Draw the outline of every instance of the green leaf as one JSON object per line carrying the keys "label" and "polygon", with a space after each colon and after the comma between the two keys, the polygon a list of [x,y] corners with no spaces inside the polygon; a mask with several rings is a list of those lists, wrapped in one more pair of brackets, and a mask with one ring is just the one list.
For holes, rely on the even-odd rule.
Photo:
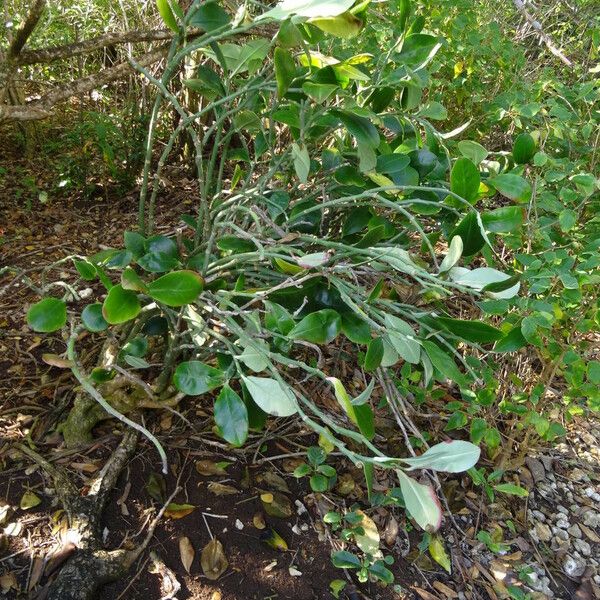
{"label": "green leaf", "polygon": [[514,233],[518,231],[522,224],[524,219],[522,206],[505,206],[489,211],[484,212],[481,216],[484,226],[488,231],[496,233]]}
{"label": "green leaf", "polygon": [[587,377],[589,382],[596,385],[600,384],[600,361],[595,360],[591,360],[587,366]]}
{"label": "green leaf", "polygon": [[481,418],[474,418],[471,423],[470,432],[470,437],[471,441],[475,444],[479,444],[482,440],[487,429],[487,423],[485,419]]}
{"label": "green leaf", "polygon": [[512,286],[507,289],[490,293],[491,296],[497,299],[508,299],[513,297],[518,294],[520,287],[520,282],[511,281],[511,276],[489,267],[482,267],[471,270],[459,267],[455,267],[450,270],[449,274],[452,281],[459,284],[477,291],[481,291],[489,285],[493,283],[506,282]]}
{"label": "green leaf", "polygon": [[[387,584],[391,584],[395,582],[395,577],[392,571],[391,571],[384,565],[387,563],[382,560],[377,560],[370,564],[367,568],[370,575],[375,578]],[[391,558],[393,557],[389,556],[385,559]]]}
{"label": "green leaf", "polygon": [[319,311],[312,313],[303,318],[288,334],[291,339],[300,339],[317,344],[327,344],[334,340],[342,329],[342,321],[339,313],[332,309],[324,309]]}
{"label": "green leaf", "polygon": [[150,297],[157,301],[172,307],[177,307],[192,303],[203,290],[204,282],[201,276],[197,272],[186,270],[175,271],[162,276],[148,284],[147,292]]}
{"label": "green leaf", "polygon": [[357,115],[350,112],[335,109],[330,111],[331,114],[341,121],[352,136],[360,143],[374,149],[378,147],[380,143],[380,135],[376,128],[368,118]]}
{"label": "green leaf", "polygon": [[303,144],[299,146],[295,141],[292,145],[292,155],[296,174],[301,183],[305,183],[307,182],[310,170],[310,158],[307,147]]}
{"label": "green leaf", "polygon": [[121,275],[121,283],[122,287],[126,290],[137,291],[146,293],[148,288],[146,284],[136,272],[130,266],[124,269]]}
{"label": "green leaf", "polygon": [[437,371],[445,377],[456,383],[461,387],[467,387],[468,383],[465,377],[458,368],[453,358],[440,349],[435,343],[428,340],[422,340],[422,344],[432,364]]}
{"label": "green leaf", "polygon": [[289,17],[294,15],[307,18],[332,17],[339,15],[347,11],[353,5],[355,0],[281,0],[276,7],[257,17],[255,20],[261,20],[267,18],[283,21]]}
{"label": "green leaf", "polygon": [[359,160],[359,168],[362,173],[368,173],[373,170],[376,166],[376,161],[377,157],[374,149],[368,144],[362,141],[357,141],[357,152]]}
{"label": "green leaf", "polygon": [[414,331],[410,325],[401,319],[392,315],[386,314],[384,318],[387,330],[388,337],[395,351],[407,362],[414,364],[419,364],[421,353],[421,348],[420,343],[417,339]]}
{"label": "green leaf", "polygon": [[446,425],[443,431],[451,431],[457,429],[463,428],[467,423],[467,416],[464,412],[460,411],[456,411],[450,416]]}
{"label": "green leaf", "polygon": [[382,338],[378,337],[373,339],[372,339],[368,346],[364,362],[364,367],[365,371],[373,371],[381,365],[384,353],[384,344]]}
{"label": "green leaf", "polygon": [[[481,181],[479,171],[473,162],[467,158],[459,158],[455,163],[452,169],[450,177],[451,187],[451,191],[467,201],[471,203],[477,198]],[[458,201],[454,198],[450,198],[450,201],[454,200],[458,205]]]}
{"label": "green leaf", "polygon": [[346,12],[336,16],[320,18],[313,18],[308,22],[325,32],[344,39],[349,39],[359,34],[364,25],[364,21],[349,12]]}
{"label": "green leaf", "polygon": [[95,266],[91,263],[86,260],[81,260],[73,259],[73,263],[81,278],[87,281],[91,281],[97,278],[97,270]]}
{"label": "green leaf", "polygon": [[276,47],[274,53],[274,60],[275,72],[277,83],[278,97],[282,98],[289,88],[295,76],[296,70],[295,62],[292,55],[289,51],[279,47]]}
{"label": "green leaf", "polygon": [[293,317],[289,311],[280,305],[269,301],[263,301],[266,310],[265,317],[265,326],[272,331],[277,331],[287,336],[293,328],[295,324]]}
{"label": "green leaf", "polygon": [[143,255],[145,251],[145,246],[146,238],[140,234],[136,232],[128,231],[124,231],[124,243],[126,250],[130,251],[134,258],[136,259]]}
{"label": "green leaf", "polygon": [[471,160],[475,165],[479,165],[482,161],[486,159],[489,153],[482,145],[476,142],[467,140],[462,141],[458,142],[458,148],[461,154],[465,157]]}
{"label": "green leaf", "polygon": [[399,11],[397,17],[397,25],[400,31],[405,31],[406,27],[406,24],[411,12],[411,0],[399,0],[398,4],[399,6]]}
{"label": "green leaf", "polygon": [[212,69],[205,65],[199,65],[196,69],[197,78],[186,79],[183,82],[185,86],[194,91],[198,92],[209,99],[214,99],[222,96],[226,93],[220,76]]}
{"label": "green leaf", "polygon": [[225,10],[215,1],[210,1],[210,0],[200,5],[190,20],[190,25],[197,27],[205,32],[209,32],[222,27],[228,24],[230,20],[229,16]]}
{"label": "green leaf", "polygon": [[360,559],[355,555],[347,551],[342,550],[332,553],[331,559],[334,566],[338,568],[361,568],[362,565]]}
{"label": "green leaf", "polygon": [[306,81],[302,86],[302,90],[313,100],[318,103],[323,103],[330,97],[339,90],[339,86],[336,84],[331,84],[317,83]]}
{"label": "green leaf", "polygon": [[428,548],[430,554],[433,559],[449,573],[451,573],[451,564],[450,559],[446,551],[442,540],[439,535],[436,535],[431,537]]}
{"label": "green leaf", "polygon": [[310,477],[309,482],[311,489],[316,492],[321,492],[319,493],[325,492],[328,488],[329,482],[328,478],[323,475],[315,474]]}
{"label": "green leaf", "polygon": [[440,274],[448,271],[457,264],[461,257],[463,252],[463,242],[460,235],[454,235],[451,239],[448,251],[441,264],[439,270]]}
{"label": "green leaf", "polygon": [[450,235],[451,239],[458,235],[462,240],[463,244],[463,256],[473,256],[485,246],[486,242],[483,236],[478,222],[476,213],[470,211],[459,223]]}
{"label": "green leaf", "polygon": [[434,120],[445,120],[448,116],[448,112],[446,108],[440,103],[436,101],[432,101],[422,107],[419,111],[419,116],[429,119]]}
{"label": "green leaf", "polygon": [[156,4],[159,12],[165,24],[172,30],[177,34],[179,30],[179,27],[171,6],[171,3],[175,5],[177,0],[156,0]]}
{"label": "green leaf", "polygon": [[340,599],[340,594],[341,592],[347,584],[347,582],[339,579],[335,579],[330,582],[329,586],[332,594],[336,599]]}
{"label": "green leaf", "polygon": [[265,340],[259,339],[255,339],[251,345],[246,346],[244,350],[240,356],[240,360],[250,369],[255,372],[260,372],[265,370],[269,364],[269,347]]}
{"label": "green leaf", "polygon": [[376,172],[388,175],[396,185],[402,185],[405,172],[410,163],[410,159],[408,155],[404,154],[392,153],[394,154],[383,155],[377,156]]}
{"label": "green leaf", "polygon": [[373,391],[375,384],[375,380],[373,377],[365,389],[355,398],[350,401],[353,406],[360,406],[367,403],[369,400]]}
{"label": "green leaf", "polygon": [[99,332],[108,328],[109,324],[104,318],[102,312],[102,303],[95,303],[87,306],[83,309],[81,316],[84,325],[90,332]]}
{"label": "green leaf", "polygon": [[435,55],[441,44],[436,37],[428,34],[414,33],[407,36],[404,41],[400,54],[397,57],[397,61],[406,65],[412,69],[417,70],[425,66]]}
{"label": "green leaf", "polygon": [[530,200],[532,191],[531,186],[523,177],[513,174],[505,173],[488,180],[489,185],[490,184],[504,196],[521,203],[525,203]]}
{"label": "green leaf", "polygon": [[135,318],[141,310],[141,305],[135,292],[125,289],[120,285],[116,285],[111,288],[103,304],[102,313],[106,321],[110,324],[118,324],[123,323]]}
{"label": "green leaf", "polygon": [[536,152],[536,144],[532,136],[527,133],[520,133],[515,140],[512,151],[513,157],[517,164],[526,164],[532,159]]}
{"label": "green leaf", "polygon": [[221,250],[226,251],[230,251],[234,253],[239,253],[250,252],[256,250],[256,246],[251,240],[245,239],[232,235],[224,235],[217,242],[217,247]]}
{"label": "green leaf", "polygon": [[507,484],[501,484],[494,486],[494,490],[510,495],[515,495],[521,497],[526,497],[530,494],[527,490],[517,485],[513,484],[505,483]]}
{"label": "green leaf", "polygon": [[577,223],[577,214],[574,210],[570,209],[565,209],[560,212],[558,219],[560,228],[563,232],[567,232],[573,229]]}
{"label": "green leaf", "polygon": [[436,531],[440,527],[442,519],[442,510],[438,499],[432,486],[427,486],[419,483],[400,470],[396,470],[397,474],[399,478],[402,495],[404,499],[407,510],[420,527],[426,531]]}
{"label": "green leaf", "polygon": [[342,323],[342,331],[349,340],[357,344],[369,344],[371,340],[371,330],[369,324],[357,314],[346,312],[341,313]]}
{"label": "green leaf", "polygon": [[173,378],[173,383],[178,390],[190,396],[198,396],[217,388],[223,385],[225,381],[224,373],[220,370],[198,361],[187,361],[179,364],[175,371]]}
{"label": "green leaf", "polygon": [[299,478],[305,477],[307,475],[312,472],[312,471],[311,467],[307,464],[303,463],[296,467],[292,474],[293,474],[294,477]]}
{"label": "green leaf", "polygon": [[65,302],[55,298],[46,298],[30,306],[26,318],[28,324],[35,332],[48,333],[56,331],[62,328],[66,323],[67,315]]}
{"label": "green leaf", "polygon": [[459,440],[455,440],[450,442],[442,442],[431,447],[420,456],[413,458],[403,458],[402,461],[411,467],[407,470],[422,469],[431,469],[437,471],[456,473],[466,471],[472,467],[478,462],[480,455],[480,449],[472,443]]}
{"label": "green leaf", "polygon": [[214,403],[214,418],[220,435],[228,442],[234,446],[238,447],[243,445],[247,439],[249,426],[247,408],[240,396],[226,383]]}
{"label": "green leaf", "polygon": [[154,236],[146,241],[146,253],[136,261],[144,270],[151,272],[164,272],[173,269],[178,263],[178,249],[175,241],[165,236]]}
{"label": "green leaf", "polygon": [[364,436],[369,440],[373,438],[375,433],[373,412],[371,408],[368,404],[354,405],[351,400],[345,388],[340,380],[334,377],[328,377],[328,381],[333,385],[336,398],[338,402],[350,419],[359,429]]}
{"label": "green leaf", "polygon": [[499,340],[504,337],[504,333],[498,329],[480,321],[465,320],[442,317],[434,317],[435,322],[448,331],[466,341],[475,343],[488,344]]}
{"label": "green leaf", "polygon": [[276,380],[271,378],[264,378],[252,376],[242,376],[242,379],[250,395],[256,404],[265,412],[277,417],[286,417],[296,413],[297,409],[294,393],[287,384],[282,384]]}

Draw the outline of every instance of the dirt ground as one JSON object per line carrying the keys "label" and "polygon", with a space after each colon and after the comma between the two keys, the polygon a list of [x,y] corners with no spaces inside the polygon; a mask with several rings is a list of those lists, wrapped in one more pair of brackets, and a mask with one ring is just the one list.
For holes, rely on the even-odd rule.
{"label": "dirt ground", "polygon": [[[208,398],[195,402],[186,401],[177,408],[185,420],[170,412],[151,415],[146,422],[167,450],[171,472],[164,479],[166,496],[178,485],[183,489],[173,502],[190,505],[189,515],[180,513],[163,518],[149,546],[125,578],[102,589],[100,599],[158,600],[164,598],[207,600],[332,599],[330,583],[337,579],[348,581],[340,598],[394,599],[575,598],[583,600],[599,597],[600,517],[600,423],[583,418],[570,424],[568,438],[556,447],[532,451],[523,463],[511,466],[513,480],[531,491],[527,498],[497,495],[492,504],[467,476],[450,476],[442,481],[454,519],[446,515],[441,533],[453,566],[450,575],[417,547],[422,537],[397,508],[368,507],[362,474],[339,458],[334,466],[349,486],[321,496],[290,475],[305,448],[316,443],[315,436],[294,422],[273,420],[262,435],[252,435],[246,448],[234,451],[213,434]],[[27,443],[52,462],[67,469],[85,494],[87,482],[115,448],[123,432],[113,421],[105,421],[94,429],[94,442],[78,449],[66,449],[56,427],[65,417],[75,394],[75,382],[69,370],[46,364],[42,359],[43,353],[64,354],[66,344],[61,334],[39,335],[28,329],[23,318],[30,303],[38,300],[34,292],[14,278],[22,271],[35,283],[40,283],[41,267],[70,254],[90,254],[106,246],[119,246],[124,229],[135,227],[137,190],[124,195],[107,194],[84,200],[76,196],[51,199],[43,204],[33,197],[30,206],[15,192],[21,183],[10,174],[24,171],[45,176],[40,160],[22,158],[0,144],[0,164],[6,168],[0,193],[0,265],[16,268],[0,277],[0,528],[0,598],[42,598],[46,584],[56,574],[48,569],[53,554],[64,545],[61,535],[64,525],[53,488],[43,472],[14,448],[15,443]],[[154,449],[143,441],[122,475],[103,518],[103,540],[107,548],[128,548],[140,540],[161,503],[151,479],[160,468]],[[394,557],[395,585],[358,584],[353,576],[331,565],[330,553],[344,546],[321,522],[326,510],[346,508],[356,504],[365,509],[383,534],[385,553]],[[199,555],[213,537],[221,541],[228,566],[214,582],[204,576]],[[285,519],[266,515],[260,494],[282,494],[290,514]],[[186,183],[183,179],[178,192],[162,200],[164,222],[185,203]],[[180,539],[187,537],[195,553],[188,573],[181,562]],[[65,263],[58,272],[62,279],[84,289],[71,263]],[[288,548],[279,551],[264,541],[276,531]],[[20,506],[26,493],[33,493],[42,502],[28,509]],[[488,531],[501,550],[476,538],[479,530]],[[199,473],[222,463],[228,463],[221,473],[209,475]],[[91,358],[98,341],[92,335],[84,344]],[[380,491],[393,484],[382,475],[375,487]],[[582,568],[568,570],[568,558]]]}

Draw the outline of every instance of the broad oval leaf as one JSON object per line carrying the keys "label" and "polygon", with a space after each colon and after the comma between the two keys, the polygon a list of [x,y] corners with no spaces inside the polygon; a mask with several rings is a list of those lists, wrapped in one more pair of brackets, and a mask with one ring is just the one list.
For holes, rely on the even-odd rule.
{"label": "broad oval leaf", "polygon": [[357,142],[373,149],[378,147],[380,143],[380,136],[378,131],[368,118],[347,111],[337,110],[332,110],[330,113],[341,121],[352,136],[356,138]]}
{"label": "broad oval leaf", "polygon": [[300,145],[294,142],[292,145],[292,156],[296,173],[301,183],[305,183],[307,182],[310,170],[310,158],[307,147],[304,144]]}
{"label": "broad oval leaf", "polygon": [[459,235],[462,240],[463,244],[463,256],[472,256],[481,250],[485,245],[486,241],[483,235],[477,218],[477,214],[473,212],[469,212],[460,222],[450,235],[453,238]]}
{"label": "broad oval leaf", "polygon": [[102,307],[102,315],[109,324],[118,324],[126,322],[136,317],[141,310],[141,305],[135,292],[123,288],[122,285],[116,285],[110,289]]}
{"label": "broad oval leaf", "polygon": [[[470,159],[466,158],[459,158],[455,163],[452,169],[450,177],[451,187],[451,191],[467,201],[471,203],[477,198],[480,184],[480,176],[479,171]],[[455,201],[455,204],[459,202],[454,198],[450,198]]]}
{"label": "broad oval leaf", "polygon": [[247,408],[245,404],[238,394],[226,383],[214,403],[214,418],[220,435],[228,442],[234,446],[238,447],[243,445],[247,438],[249,426]]}
{"label": "broad oval leaf", "polygon": [[532,191],[531,184],[522,177],[518,175],[509,173],[503,173],[487,181],[504,196],[521,203],[525,203],[530,200]]}
{"label": "broad oval leaf", "polygon": [[371,440],[375,436],[374,417],[371,407],[367,404],[368,396],[363,403],[354,405],[341,381],[334,377],[329,377],[328,380],[333,386],[335,395],[340,405],[346,413],[351,421],[358,427],[361,432],[367,439]]}
{"label": "broad oval leaf", "polygon": [[384,343],[382,338],[378,337],[371,340],[368,345],[363,367],[367,371],[373,371],[379,367],[382,363],[384,352]]}
{"label": "broad oval leaf", "polygon": [[449,270],[456,265],[462,256],[463,248],[463,242],[460,235],[454,235],[451,239],[448,251],[441,264],[439,270],[440,274]]}
{"label": "broad oval leaf", "polygon": [[445,377],[456,383],[461,387],[467,387],[468,384],[465,376],[458,368],[453,357],[444,352],[438,345],[431,341],[423,339],[422,344],[433,366]]}
{"label": "broad oval leaf", "polygon": [[341,38],[348,39],[356,36],[362,29],[364,25],[364,21],[349,12],[346,12],[336,16],[312,19],[309,22],[325,32]]}
{"label": "broad oval leaf", "polygon": [[209,32],[222,27],[228,24],[230,20],[228,13],[220,6],[218,2],[209,0],[200,5],[190,20],[190,24],[201,29],[205,32]]}
{"label": "broad oval leaf", "polygon": [[341,314],[342,322],[342,331],[349,340],[357,344],[369,344],[371,340],[371,330],[369,324],[357,314],[348,312],[344,312]]}
{"label": "broad oval leaf", "polygon": [[468,140],[458,141],[458,148],[461,154],[472,161],[476,166],[488,157],[489,152],[480,144],[476,142]]}
{"label": "broad oval leaf", "polygon": [[66,323],[67,315],[65,302],[55,298],[46,298],[30,306],[26,318],[28,324],[35,332],[48,333],[56,331],[62,328]]}
{"label": "broad oval leaf", "polygon": [[482,221],[487,231],[498,233],[516,233],[522,224],[524,219],[524,210],[522,206],[506,206],[487,211],[481,214]]}
{"label": "broad oval leaf", "polygon": [[102,303],[95,303],[87,306],[83,309],[81,316],[84,325],[90,332],[99,332],[107,329],[109,325],[103,316],[102,311]]}
{"label": "broad oval leaf", "polygon": [[179,31],[179,27],[171,6],[171,2],[176,3],[176,0],[156,0],[156,4],[159,12],[165,24],[172,30],[176,33]]}
{"label": "broad oval leaf", "polygon": [[277,47],[274,52],[274,63],[276,79],[277,83],[278,97],[281,98],[285,95],[293,80],[296,72],[296,65],[292,54],[287,50],[280,47]]}
{"label": "broad oval leaf", "polygon": [[250,395],[256,404],[265,412],[277,417],[287,417],[297,412],[296,401],[292,389],[285,384],[282,384],[275,379],[250,376],[242,376],[242,379]]}
{"label": "broad oval leaf", "polygon": [[147,289],[148,295],[159,302],[173,307],[177,307],[192,303],[203,290],[204,284],[203,278],[196,272],[188,270],[170,272],[162,276],[148,284]]}
{"label": "broad oval leaf", "polygon": [[478,462],[480,455],[480,449],[472,443],[459,440],[448,442],[443,442],[431,447],[423,454],[415,458],[400,459],[411,467],[407,470],[412,470],[420,468],[453,473],[457,473],[465,471],[471,468]]}
{"label": "broad oval leaf", "polygon": [[332,17],[342,14],[351,8],[355,0],[284,0],[276,5],[276,7],[257,17],[256,21],[268,18],[283,21],[289,17],[294,15],[307,18]]}
{"label": "broad oval leaf", "polygon": [[[510,280],[511,276],[489,267],[482,267],[471,270],[461,267],[453,267],[449,273],[450,279],[456,283],[477,291],[481,291],[490,284]],[[521,284],[517,281],[514,285],[502,291],[494,292],[489,292],[492,297],[498,299],[508,299],[513,297],[518,294]]]}
{"label": "broad oval leaf", "polygon": [[406,36],[401,51],[397,58],[399,62],[403,63],[412,69],[417,70],[425,66],[435,55],[441,46],[437,37],[428,34],[414,33]]}
{"label": "broad oval leaf", "polygon": [[524,164],[529,162],[535,154],[537,149],[535,141],[529,133],[520,133],[515,140],[512,151],[513,157],[517,164]]}
{"label": "broad oval leaf", "polygon": [[198,361],[187,361],[179,364],[173,376],[173,383],[178,390],[188,395],[194,396],[203,394],[224,384],[224,375],[222,371]]}
{"label": "broad oval leaf", "polygon": [[385,315],[385,322],[389,339],[396,352],[407,362],[414,364],[418,364],[420,359],[421,351],[420,343],[416,336],[414,331],[410,325],[401,319],[392,315]]}
{"label": "broad oval leaf", "polygon": [[303,318],[288,334],[292,339],[299,339],[318,344],[325,344],[329,343],[335,339],[341,330],[342,324],[341,318],[338,312],[332,309],[324,309],[310,314]]}
{"label": "broad oval leaf", "polygon": [[486,344],[494,342],[503,338],[504,334],[501,330],[480,321],[464,320],[445,317],[436,317],[435,322],[448,331],[464,340],[469,342]]}
{"label": "broad oval leaf", "polygon": [[440,527],[442,519],[442,512],[439,500],[432,486],[422,485],[407,475],[402,470],[397,470],[397,474],[399,478],[401,490],[405,502],[406,508],[412,517],[422,529],[429,532],[436,531]]}

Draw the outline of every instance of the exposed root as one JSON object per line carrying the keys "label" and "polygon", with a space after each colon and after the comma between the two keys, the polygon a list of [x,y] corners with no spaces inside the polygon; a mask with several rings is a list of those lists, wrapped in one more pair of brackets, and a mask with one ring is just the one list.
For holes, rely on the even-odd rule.
{"label": "exposed root", "polygon": [[181,489],[176,489],[150,525],[144,541],[134,550],[105,550],[102,545],[100,527],[101,517],[111,491],[115,487],[121,472],[134,453],[140,433],[132,429],[127,429],[120,443],[102,469],[90,484],[87,496],[80,496],[79,491],[64,470],[52,464],[26,445],[18,444],[18,449],[35,462],[52,478],[58,496],[67,515],[69,528],[65,536],[65,545],[75,545],[75,551],[71,553],[55,578],[44,591],[44,595],[47,600],[92,600],[101,586],[117,580],[125,574],[150,543],[156,527],[168,504]]}

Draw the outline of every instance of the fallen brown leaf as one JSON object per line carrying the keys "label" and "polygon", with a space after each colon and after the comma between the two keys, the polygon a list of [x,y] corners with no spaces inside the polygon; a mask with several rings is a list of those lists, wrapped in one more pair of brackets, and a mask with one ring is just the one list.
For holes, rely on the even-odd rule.
{"label": "fallen brown leaf", "polygon": [[194,559],[195,553],[194,549],[188,537],[181,537],[179,540],[179,547],[181,562],[185,569],[188,574],[190,573],[190,569]]}
{"label": "fallen brown leaf", "polygon": [[457,592],[453,590],[443,583],[439,581],[433,582],[433,587],[438,591],[442,593],[445,597],[452,599],[460,597]]}
{"label": "fallen brown leaf", "polygon": [[226,570],[228,566],[228,562],[225,556],[222,544],[217,538],[213,538],[203,549],[201,555],[201,565],[204,573],[209,580],[217,580]]}
{"label": "fallen brown leaf", "polygon": [[226,468],[230,463],[224,461],[219,463],[209,460],[200,460],[195,463],[195,466],[198,473],[204,476],[221,475],[226,475]]}
{"label": "fallen brown leaf", "polygon": [[234,495],[239,493],[238,489],[232,486],[226,484],[222,484],[217,482],[212,482],[208,484],[208,490],[215,495],[220,496]]}
{"label": "fallen brown leaf", "polygon": [[411,588],[416,592],[418,596],[424,600],[439,600],[438,596],[435,595],[421,588],[414,586]]}

